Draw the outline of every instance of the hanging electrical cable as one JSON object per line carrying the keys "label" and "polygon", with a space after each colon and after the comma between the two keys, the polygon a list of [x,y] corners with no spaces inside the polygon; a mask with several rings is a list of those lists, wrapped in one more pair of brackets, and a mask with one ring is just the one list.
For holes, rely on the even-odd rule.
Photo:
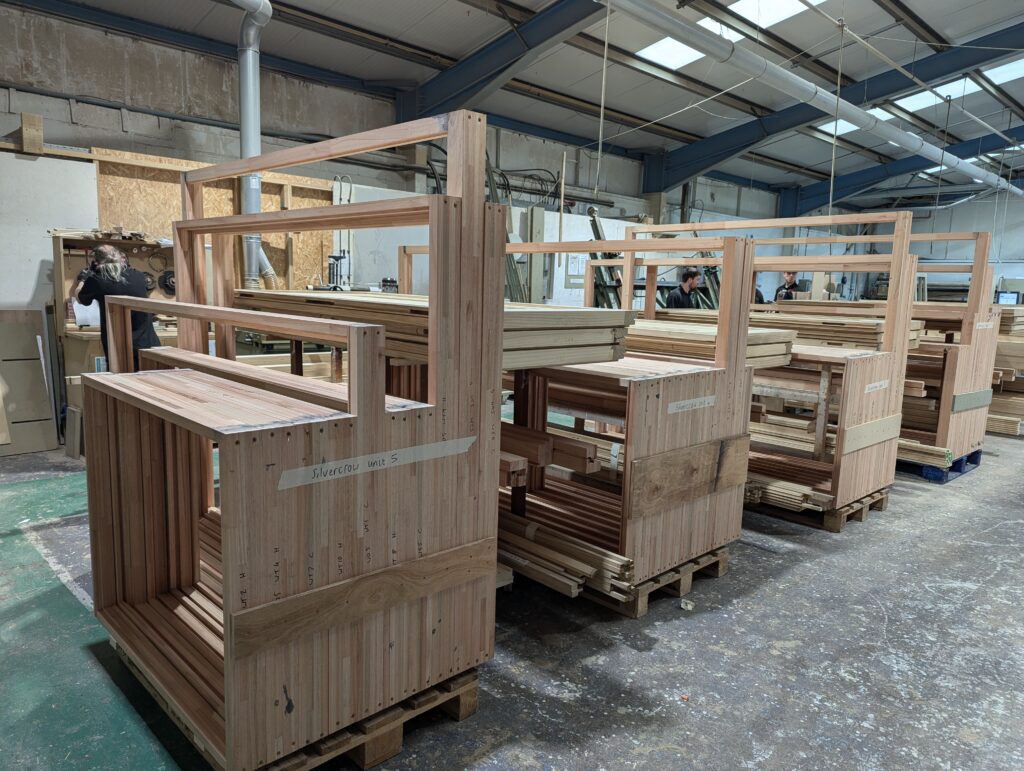
{"label": "hanging electrical cable", "polygon": [[606,85],[608,57],[611,5],[611,0],[608,1],[606,8],[604,38],[602,62],[602,71],[599,113],[599,128],[597,160],[594,184],[594,195],[596,196],[599,190],[601,165],[603,150],[604,116],[606,97]]}

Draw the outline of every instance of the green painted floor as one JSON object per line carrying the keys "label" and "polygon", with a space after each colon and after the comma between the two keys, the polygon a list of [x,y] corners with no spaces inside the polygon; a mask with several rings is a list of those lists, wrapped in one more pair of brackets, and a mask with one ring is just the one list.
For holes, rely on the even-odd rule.
{"label": "green painted floor", "polygon": [[198,756],[146,692],[127,673],[107,641],[107,635],[91,613],[63,584],[23,531],[43,521],[80,516],[85,511],[86,483],[83,471],[70,471],[42,478],[4,483],[0,488],[0,705],[0,769],[81,769],[116,768],[149,770],[204,767]]}

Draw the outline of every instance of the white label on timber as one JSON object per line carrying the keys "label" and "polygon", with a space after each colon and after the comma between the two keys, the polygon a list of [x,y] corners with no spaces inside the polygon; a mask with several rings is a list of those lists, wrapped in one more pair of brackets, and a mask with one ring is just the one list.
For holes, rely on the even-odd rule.
{"label": "white label on timber", "polygon": [[991,322],[978,322],[976,325],[976,329],[989,329],[993,328],[994,323],[990,321]]}
{"label": "white label on timber", "polygon": [[622,445],[613,442],[610,449],[610,455],[611,467],[613,471],[617,471],[619,467],[619,456]]}
{"label": "white label on timber", "polygon": [[283,471],[279,481],[278,491],[342,478],[450,456],[467,452],[477,437],[467,437],[457,439],[415,446],[335,461],[326,461],[320,464]]}
{"label": "white label on timber", "polygon": [[715,404],[716,396],[714,394],[706,396],[672,402],[668,404],[668,414],[672,414],[710,407]]}
{"label": "white label on timber", "polygon": [[890,386],[889,385],[890,381],[887,379],[868,384],[865,388],[865,393],[870,393],[886,389]]}

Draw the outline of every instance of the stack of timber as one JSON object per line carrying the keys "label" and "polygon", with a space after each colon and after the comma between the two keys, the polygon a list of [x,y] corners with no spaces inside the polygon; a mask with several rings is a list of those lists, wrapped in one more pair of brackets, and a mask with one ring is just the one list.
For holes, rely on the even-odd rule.
{"label": "stack of timber", "polygon": [[999,330],[1001,335],[1017,336],[1024,337],[1024,305],[1016,305],[1014,306],[1000,306],[1001,311],[1000,326]]}
{"label": "stack of timber", "polygon": [[[805,345],[858,347],[870,350],[881,350],[884,328],[884,320],[879,318],[848,317],[767,311],[752,311],[750,322],[753,328],[761,328],[793,331],[800,343]],[[714,324],[717,320],[717,312],[713,310],[658,310],[656,319],[667,321],[679,321],[691,324]],[[911,320],[907,339],[911,348],[917,348],[924,325],[924,321]]]}
{"label": "stack of timber", "polygon": [[996,367],[1010,369],[1024,377],[1024,304],[1014,306],[1000,306],[1001,312],[999,335],[995,363]]}
{"label": "stack of timber", "polygon": [[[633,618],[646,614],[649,595],[660,589],[683,594],[696,572],[724,573],[728,557],[725,546],[739,537],[747,469],[750,390],[753,371],[748,365],[746,300],[751,290],[751,252],[742,239],[726,239],[720,248],[728,258],[723,275],[723,326],[719,335],[698,332],[684,354],[711,358],[707,363],[668,355],[629,356],[614,362],[540,368],[505,376],[513,391],[515,427],[503,426],[503,449],[531,459],[525,486],[501,488],[499,548],[503,561],[522,574],[568,596],[584,595]],[[644,329],[650,339],[672,342],[656,322]],[[571,416],[574,424],[553,427],[553,413]],[[768,356],[785,358],[785,342]],[[790,339],[772,334],[772,341]]]}
{"label": "stack of timber", "polygon": [[1024,436],[1024,377],[1020,377],[1014,380],[1003,382],[999,391],[993,394],[993,398],[988,417],[987,432],[1013,436]]}
{"label": "stack of timber", "polygon": [[[461,693],[453,707],[460,719],[475,709],[475,667],[493,656],[497,555],[502,302],[505,209],[484,202],[485,122],[482,115],[463,111],[188,172],[182,177],[184,216],[174,227],[178,303],[120,296],[107,302],[112,373],[82,376],[89,456],[117,455],[118,464],[88,464],[88,489],[96,614],[133,668],[207,760],[218,769],[308,768],[358,745],[356,762],[375,764],[400,751],[405,719]],[[446,291],[430,299],[429,361],[432,404],[386,395],[385,330],[378,325],[230,309],[236,236],[244,233],[391,227],[425,224],[431,232],[431,274]],[[204,184],[261,171],[438,139],[448,136],[448,185],[456,197],[428,196],[364,204],[209,218],[202,215]],[[327,382],[233,361],[235,328],[347,349],[349,383]],[[132,373],[131,311],[163,312],[173,303],[180,348],[151,352],[158,368]],[[212,445],[219,447],[220,477],[215,509]],[[205,236],[213,236],[213,272],[205,272]],[[509,457],[506,477],[522,478],[522,465]],[[217,357],[209,355],[207,329],[214,325]],[[212,293],[215,305],[197,305]]]}
{"label": "stack of timber", "polygon": [[[502,365],[504,369],[522,369],[559,364],[613,361],[625,354],[624,338],[626,329],[636,317],[635,311],[511,303],[505,303]],[[235,290],[234,305],[240,308],[338,319],[383,325],[386,330],[386,354],[393,359],[414,364],[426,363],[428,350],[428,300],[425,296],[351,292],[296,292],[253,290]]]}
{"label": "stack of timber", "polygon": [[[692,323],[639,319],[627,330],[626,347],[631,354],[656,354],[699,359],[710,359],[714,358],[717,330],[709,325],[717,320],[717,311],[709,317],[707,323]],[[791,350],[796,333],[788,330],[757,327],[748,327],[746,365],[754,368],[784,366],[790,362]]]}

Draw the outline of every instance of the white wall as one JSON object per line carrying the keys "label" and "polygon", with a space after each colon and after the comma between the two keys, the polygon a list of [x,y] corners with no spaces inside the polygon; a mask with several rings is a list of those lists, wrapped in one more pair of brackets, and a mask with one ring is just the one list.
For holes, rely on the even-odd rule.
{"label": "white wall", "polygon": [[51,229],[90,229],[98,227],[98,212],[96,167],[90,163],[27,156],[0,152],[0,269],[3,277],[0,281],[0,307],[41,309],[53,299],[52,273],[53,269],[52,243],[47,231]]}
{"label": "white wall", "polygon": [[[970,202],[951,208],[934,212],[929,216],[917,216],[914,221],[913,232],[988,231],[992,233],[992,247],[990,253],[990,262],[994,263],[994,277],[1024,278],[1024,200],[1013,197],[1007,200],[1001,195]],[[936,259],[948,259],[952,261],[970,260],[972,252],[969,244],[949,244],[930,248],[924,245],[914,245],[921,260]],[[944,277],[940,275],[929,275],[929,283],[941,283]],[[945,281],[962,281],[964,277],[952,275],[945,277]]]}

